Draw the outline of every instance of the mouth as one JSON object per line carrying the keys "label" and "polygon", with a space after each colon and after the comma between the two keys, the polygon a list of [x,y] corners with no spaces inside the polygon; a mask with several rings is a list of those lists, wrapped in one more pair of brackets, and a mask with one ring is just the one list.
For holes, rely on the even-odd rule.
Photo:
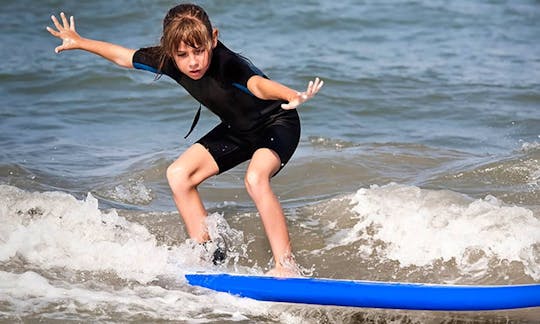
{"label": "mouth", "polygon": [[189,73],[190,75],[197,76],[201,74],[201,70],[199,69],[195,70],[190,70]]}
{"label": "mouth", "polygon": [[199,68],[195,68],[197,69],[191,69],[184,72],[188,77],[194,80],[198,80],[202,78],[206,72],[206,70]]}

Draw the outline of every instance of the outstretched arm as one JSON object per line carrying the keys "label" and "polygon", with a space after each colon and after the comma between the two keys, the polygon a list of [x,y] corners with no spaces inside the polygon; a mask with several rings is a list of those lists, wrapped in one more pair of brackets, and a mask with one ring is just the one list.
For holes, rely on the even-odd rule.
{"label": "outstretched arm", "polygon": [[90,52],[100,56],[120,66],[128,68],[133,68],[132,60],[135,50],[126,48],[115,44],[90,39],[82,37],[76,32],[74,17],[70,17],[69,22],[63,11],[60,15],[62,25],[54,15],[51,18],[56,28],[47,27],[47,29],[52,35],[61,39],[63,44],[55,48],[55,52],[59,53],[65,50],[69,50],[78,49]]}
{"label": "outstretched arm", "polygon": [[317,77],[314,81],[310,81],[305,92],[298,92],[279,83],[259,76],[253,76],[248,80],[247,85],[248,89],[257,97],[264,100],[284,100],[289,102],[286,104],[282,104],[282,109],[294,109],[316,95],[323,85],[325,83]]}

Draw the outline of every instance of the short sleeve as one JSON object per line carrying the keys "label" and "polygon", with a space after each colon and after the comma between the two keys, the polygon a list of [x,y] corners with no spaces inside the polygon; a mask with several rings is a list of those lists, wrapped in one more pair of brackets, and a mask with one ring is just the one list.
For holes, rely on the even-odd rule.
{"label": "short sleeve", "polygon": [[132,62],[134,68],[149,71],[153,73],[162,73],[159,71],[160,59],[159,51],[158,47],[149,47],[147,48],[142,48],[136,51],[133,56]]}
{"label": "short sleeve", "polygon": [[246,58],[245,58],[237,54],[232,56],[225,62],[224,67],[224,73],[232,82],[232,84],[237,84],[247,88],[247,83],[249,79],[253,76],[258,75],[266,78],[266,76]]}

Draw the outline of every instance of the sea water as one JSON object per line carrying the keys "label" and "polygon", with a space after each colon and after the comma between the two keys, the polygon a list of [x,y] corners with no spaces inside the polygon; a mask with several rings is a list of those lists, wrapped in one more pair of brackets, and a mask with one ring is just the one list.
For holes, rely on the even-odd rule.
{"label": "sea water", "polygon": [[[296,259],[312,277],[410,282],[492,285],[540,283],[540,7],[537,1],[345,1],[252,2],[201,1],[226,45],[248,57],[270,77],[301,91],[316,75],[326,82],[317,97],[300,108],[302,136],[296,155],[272,182],[287,217]],[[53,53],[60,42],[46,31],[51,15],[62,11],[75,16],[77,29],[83,36],[113,42],[132,48],[155,45],[159,40],[162,18],[174,1],[97,1],[90,2],[54,1],[3,2],[0,14],[0,98],[0,322],[126,322],[353,323],[370,322],[387,323],[538,322],[539,309],[486,312],[425,312],[309,306],[258,302],[188,286],[182,274],[198,271],[262,274],[272,267],[271,254],[256,209],[243,188],[244,164],[205,183],[199,189],[209,212],[210,235],[223,237],[229,249],[226,264],[213,267],[206,251],[189,240],[172,200],[165,176],[167,165],[219,121],[206,110],[192,136],[183,139],[199,104],[166,76],[155,82],[152,73],[122,69],[86,52]]]}

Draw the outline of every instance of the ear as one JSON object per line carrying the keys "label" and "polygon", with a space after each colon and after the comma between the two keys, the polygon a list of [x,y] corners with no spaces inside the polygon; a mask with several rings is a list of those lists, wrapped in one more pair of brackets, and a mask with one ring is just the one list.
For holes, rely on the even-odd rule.
{"label": "ear", "polygon": [[219,33],[218,29],[214,28],[212,34],[212,49],[216,47],[218,43],[218,37]]}

